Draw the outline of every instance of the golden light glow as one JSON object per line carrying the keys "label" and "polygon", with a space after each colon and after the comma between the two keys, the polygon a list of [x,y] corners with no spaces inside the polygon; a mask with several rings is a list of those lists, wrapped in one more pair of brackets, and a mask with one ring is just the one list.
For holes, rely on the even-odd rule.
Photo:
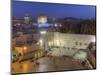
{"label": "golden light glow", "polygon": [[15,47],[15,50],[18,51],[22,51],[23,49],[23,47]]}
{"label": "golden light glow", "polygon": [[23,49],[26,50],[27,50],[27,47],[24,46]]}
{"label": "golden light glow", "polygon": [[27,50],[27,47],[25,46],[23,47],[15,47],[15,51],[16,51],[22,54]]}
{"label": "golden light glow", "polygon": [[38,23],[46,23],[47,21],[47,17],[45,16],[39,16],[38,19]]}
{"label": "golden light glow", "polygon": [[41,38],[39,41],[41,46],[43,46],[43,40]]}
{"label": "golden light glow", "polygon": [[60,44],[59,40],[56,40],[56,45],[59,46],[60,46]]}

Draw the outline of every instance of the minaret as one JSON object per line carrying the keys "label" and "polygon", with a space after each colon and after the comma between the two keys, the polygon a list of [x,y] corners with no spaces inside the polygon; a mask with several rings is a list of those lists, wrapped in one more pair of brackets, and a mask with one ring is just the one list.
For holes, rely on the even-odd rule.
{"label": "minaret", "polygon": [[25,24],[29,24],[31,19],[31,18],[27,13],[24,18],[24,22]]}

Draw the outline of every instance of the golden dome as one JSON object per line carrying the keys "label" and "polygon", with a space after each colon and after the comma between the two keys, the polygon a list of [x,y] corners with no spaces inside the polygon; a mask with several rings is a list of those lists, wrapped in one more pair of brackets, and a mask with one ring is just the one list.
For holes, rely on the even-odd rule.
{"label": "golden dome", "polygon": [[47,17],[43,15],[42,15],[38,17],[38,23],[46,23],[47,21]]}

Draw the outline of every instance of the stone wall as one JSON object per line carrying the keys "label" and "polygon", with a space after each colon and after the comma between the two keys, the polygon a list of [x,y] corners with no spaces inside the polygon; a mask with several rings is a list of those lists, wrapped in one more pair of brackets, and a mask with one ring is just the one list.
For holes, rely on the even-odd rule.
{"label": "stone wall", "polygon": [[[78,49],[82,48],[80,49],[85,49],[88,45],[90,42],[95,42],[95,35],[90,35],[76,34],[69,34],[56,32],[53,33],[52,31],[52,35],[50,32],[51,36],[50,34],[48,38],[47,36],[48,40],[48,45],[51,46],[58,46],[65,47],[76,48],[80,48]],[[50,37],[50,41],[49,39]],[[51,39],[52,37],[52,41]],[[49,34],[49,33],[48,32],[48,34]]]}

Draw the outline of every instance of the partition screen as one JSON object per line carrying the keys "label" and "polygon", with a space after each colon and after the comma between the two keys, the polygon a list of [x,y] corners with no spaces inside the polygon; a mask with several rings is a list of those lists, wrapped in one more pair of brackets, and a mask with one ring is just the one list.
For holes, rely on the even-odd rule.
{"label": "partition screen", "polygon": [[89,5],[69,4],[52,3],[40,2],[34,2],[20,1],[12,0],[11,11],[11,23],[12,21],[11,30],[12,34],[11,41],[12,39],[11,44],[12,44],[11,49],[12,54],[11,55],[12,59],[11,64],[12,74],[36,73],[49,72],[69,71],[80,70],[91,70],[96,69],[96,6]]}

